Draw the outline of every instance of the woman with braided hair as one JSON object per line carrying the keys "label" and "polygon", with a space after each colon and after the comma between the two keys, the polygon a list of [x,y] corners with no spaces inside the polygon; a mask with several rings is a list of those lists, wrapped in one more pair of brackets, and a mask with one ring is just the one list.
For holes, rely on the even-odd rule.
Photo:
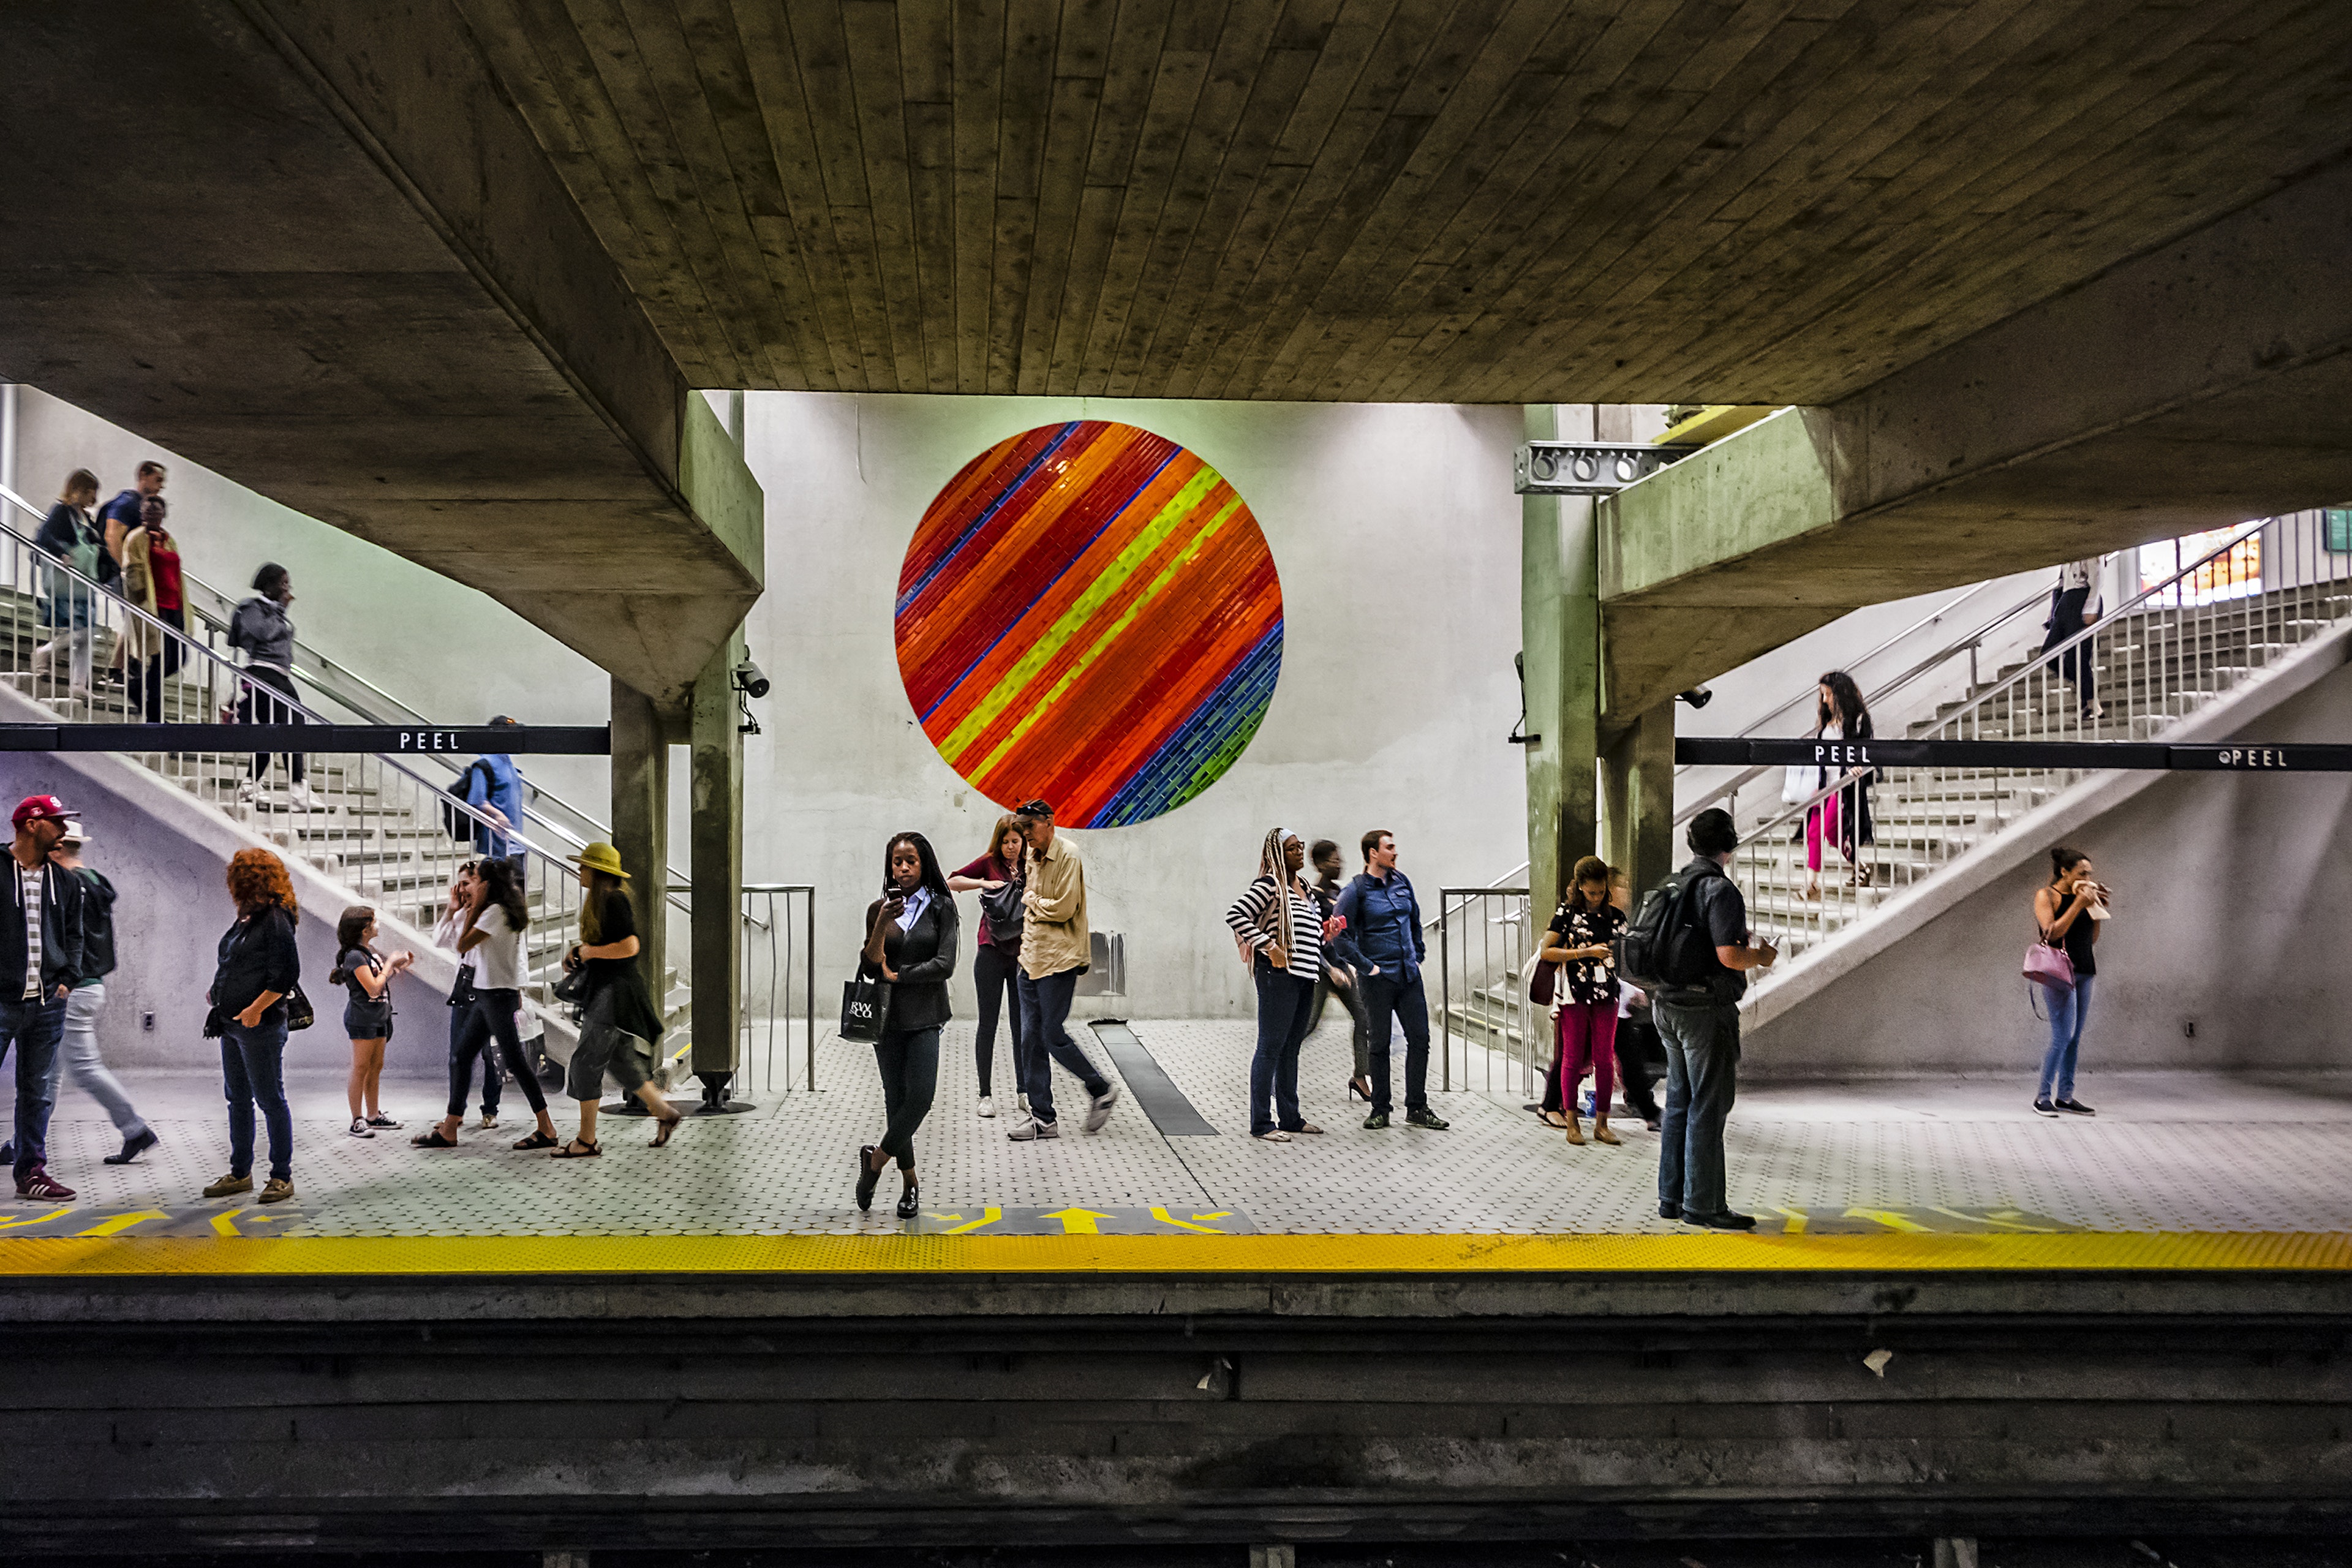
{"label": "woman with braided hair", "polygon": [[1323,1131],[1301,1117],[1297,1089],[1298,1055],[1309,1021],[1315,987],[1323,972],[1324,919],[1320,905],[1299,874],[1307,858],[1304,840],[1287,828],[1275,828],[1263,841],[1258,875],[1225,913],[1244,962],[1251,966],[1258,997],[1258,1037],[1251,1070],[1251,1134],[1264,1142],[1289,1142],[1294,1134],[1317,1134]]}

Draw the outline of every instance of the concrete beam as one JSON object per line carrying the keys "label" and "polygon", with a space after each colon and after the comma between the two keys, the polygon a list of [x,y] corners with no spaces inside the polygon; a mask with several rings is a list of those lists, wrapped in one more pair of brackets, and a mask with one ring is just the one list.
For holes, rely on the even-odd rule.
{"label": "concrete beam", "polygon": [[[655,698],[674,706],[761,590],[760,492],[702,398],[688,388],[635,299],[487,68],[455,8],[425,0],[360,9],[274,0],[201,0],[184,5],[122,4],[11,12],[0,38],[16,70],[0,118],[12,155],[0,169],[0,376],[41,386],[283,502],[481,590]],[[102,79],[140,81],[136,115],[87,87]],[[136,215],[138,238],[105,215]]]}
{"label": "concrete beam", "polygon": [[1630,715],[1856,607],[2352,496],[2352,167],[2341,163],[1913,365],[1829,407],[1786,409],[1600,504],[1608,715]]}

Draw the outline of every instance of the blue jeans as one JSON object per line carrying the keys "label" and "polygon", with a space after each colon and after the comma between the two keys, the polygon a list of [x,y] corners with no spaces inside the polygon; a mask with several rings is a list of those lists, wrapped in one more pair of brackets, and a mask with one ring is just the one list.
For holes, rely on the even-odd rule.
{"label": "blue jeans", "polygon": [[1662,1118],[1658,1188],[1661,1205],[1678,1205],[1685,1216],[1703,1219],[1727,1214],[1723,1131],[1736,1098],[1739,1053],[1738,1008],[1731,1003],[1705,1001],[1680,1003],[1661,996],[1653,1000],[1653,1016],[1668,1057],[1667,1097]]}
{"label": "blue jeans", "polygon": [[1425,994],[1418,970],[1408,978],[1391,969],[1360,978],[1366,1010],[1373,1115],[1391,1114],[1391,1045],[1392,1026],[1401,1024],[1407,1042],[1405,1102],[1408,1111],[1426,1110],[1426,1078],[1430,1037]]}
{"label": "blue jeans", "polygon": [[1067,1032],[1066,1022],[1080,970],[1071,969],[1034,980],[1023,972],[1017,984],[1024,1025],[1014,1042],[1020,1091],[1028,1095],[1031,1117],[1043,1123],[1057,1121],[1051,1090],[1050,1061],[1057,1061],[1081,1080],[1090,1097],[1105,1093],[1110,1085]]}
{"label": "blue jeans", "polygon": [[2036,1100],[2073,1100],[2079,1043],[2091,1002],[2095,976],[2079,976],[2072,992],[2063,993],[2044,986],[2043,994],[2049,1008],[2050,1041],[2042,1062]]}
{"label": "blue jeans", "polygon": [[268,1009],[260,1024],[247,1030],[232,1016],[226,1021],[220,1040],[231,1145],[230,1175],[243,1177],[251,1174],[255,1151],[255,1110],[257,1102],[268,1130],[270,1179],[290,1180],[291,1120],[282,1081],[282,1056],[288,1037],[283,1005]]}
{"label": "blue jeans", "polygon": [[1262,955],[1255,961],[1254,973],[1258,1000],[1256,1047],[1250,1068],[1250,1131],[1255,1136],[1276,1129],[1294,1133],[1305,1125],[1297,1098],[1297,1065],[1315,993],[1315,983],[1273,967]]}
{"label": "blue jeans", "polygon": [[20,1185],[46,1161],[46,1135],[55,1100],[55,1070],[66,1015],[65,999],[0,1002],[0,1058],[14,1046],[16,1051],[14,1119],[14,1177]]}

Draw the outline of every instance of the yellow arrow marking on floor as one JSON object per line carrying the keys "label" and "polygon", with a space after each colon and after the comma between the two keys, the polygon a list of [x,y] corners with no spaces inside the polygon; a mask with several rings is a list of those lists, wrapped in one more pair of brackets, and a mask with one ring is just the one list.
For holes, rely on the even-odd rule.
{"label": "yellow arrow marking on floor", "polygon": [[1063,1234],[1076,1234],[1094,1235],[1100,1234],[1097,1220],[1112,1216],[1107,1214],[1073,1206],[1060,1211],[1045,1214],[1041,1217],[1063,1221]]}
{"label": "yellow arrow marking on floor", "polygon": [[1909,1219],[1901,1212],[1853,1207],[1846,1210],[1844,1217],[1868,1219],[1897,1232],[1930,1234],[1930,1228]]}
{"label": "yellow arrow marking on floor", "polygon": [[[993,1206],[984,1207],[982,1218],[959,1224],[947,1230],[933,1234],[950,1235],[966,1234],[999,1221],[1002,1216],[1002,1208]],[[963,1221],[963,1216],[959,1213],[942,1215],[934,1213],[929,1216],[935,1220],[949,1221]]]}
{"label": "yellow arrow marking on floor", "polygon": [[88,1229],[76,1233],[81,1237],[102,1237],[113,1235],[151,1219],[163,1219],[169,1217],[166,1211],[152,1209],[114,1215]]}
{"label": "yellow arrow marking on floor", "polygon": [[[1230,1235],[1213,1226],[1192,1223],[1175,1218],[1166,1207],[1155,1205],[1149,1210],[1155,1218],[1165,1224],[1187,1230],[1214,1235]],[[1194,1219],[1216,1219],[1229,1216],[1232,1211],[1222,1211],[1216,1214],[1193,1215]]]}
{"label": "yellow arrow marking on floor", "polygon": [[2011,1230],[2037,1234],[2058,1234],[2051,1227],[2025,1225],[2019,1216],[2021,1212],[2014,1209],[1993,1211],[1981,1215],[1973,1215],[1943,1206],[1931,1206],[1930,1211],[1966,1221],[2002,1226]]}
{"label": "yellow arrow marking on floor", "polygon": [[211,1225],[215,1232],[225,1237],[236,1237],[243,1235],[235,1223],[236,1216],[240,1211],[228,1211],[212,1216]]}
{"label": "yellow arrow marking on floor", "polygon": [[72,1205],[68,1205],[45,1215],[5,1221],[0,1221],[0,1229],[42,1225],[70,1212]]}
{"label": "yellow arrow marking on floor", "polygon": [[1774,1205],[1776,1210],[1787,1217],[1783,1234],[1789,1236],[1798,1236],[1807,1233],[1808,1216],[1807,1211],[1784,1205]]}

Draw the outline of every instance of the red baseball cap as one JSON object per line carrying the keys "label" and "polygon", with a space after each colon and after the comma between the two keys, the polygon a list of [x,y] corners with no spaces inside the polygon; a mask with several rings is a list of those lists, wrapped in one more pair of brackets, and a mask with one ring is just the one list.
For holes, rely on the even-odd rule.
{"label": "red baseball cap", "polygon": [[47,819],[63,822],[70,819],[70,812],[57,796],[47,795],[36,795],[26,797],[13,812],[12,825],[20,827],[31,821]]}

